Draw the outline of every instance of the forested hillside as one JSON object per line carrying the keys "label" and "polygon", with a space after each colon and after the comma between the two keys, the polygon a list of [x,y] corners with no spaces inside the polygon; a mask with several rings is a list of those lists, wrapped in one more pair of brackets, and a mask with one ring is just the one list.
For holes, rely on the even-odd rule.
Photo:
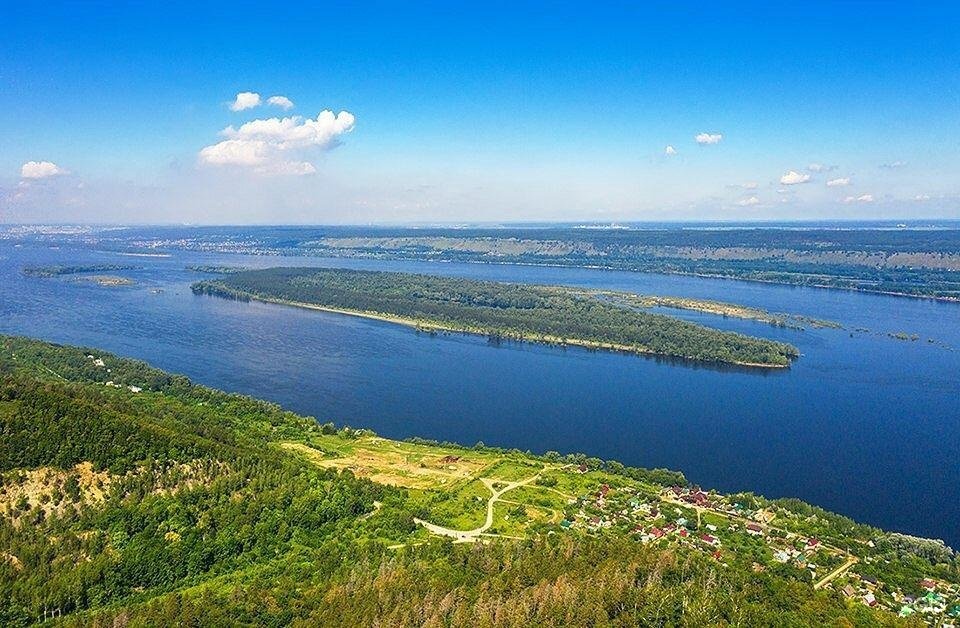
{"label": "forested hillside", "polygon": [[[566,527],[544,514],[560,507],[565,518],[576,505],[558,496],[603,484],[600,493],[649,502],[669,487],[688,492],[682,475],[665,471],[647,471],[577,455],[534,455],[480,447],[469,449],[423,442],[401,443],[291,414],[272,404],[211,390],[136,362],[90,350],[56,346],[19,338],[0,337],[0,625],[21,626],[47,621],[79,626],[236,625],[408,626],[875,625],[922,624],[848,600],[831,588],[815,590],[804,570],[790,567],[751,569],[761,555],[759,548],[731,551],[722,559],[684,543],[646,543],[617,528]],[[476,478],[497,477],[490,487],[518,486],[510,500],[528,506],[497,505],[494,527],[473,543],[456,544],[428,533],[418,522],[423,518],[465,526],[482,514],[482,504],[472,494]],[[783,513],[787,525],[808,526],[813,519],[827,535],[844,529],[852,540],[883,533],[798,503],[775,505],[750,496],[742,502]],[[924,565],[943,579],[957,574],[951,552],[903,562],[905,583]]]}

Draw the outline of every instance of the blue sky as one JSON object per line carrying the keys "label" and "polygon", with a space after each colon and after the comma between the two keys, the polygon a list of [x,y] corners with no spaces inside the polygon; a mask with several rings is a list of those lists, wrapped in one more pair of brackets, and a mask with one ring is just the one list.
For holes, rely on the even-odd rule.
{"label": "blue sky", "polygon": [[[109,3],[49,3],[5,8],[0,51],[0,221],[82,222],[333,223],[427,221],[769,219],[960,217],[960,52],[957,4],[833,3],[557,3],[487,2],[466,10],[453,3],[325,3],[319,6],[141,2],[125,8]],[[260,94],[261,105],[233,112],[230,105],[242,91]],[[280,95],[295,103],[290,110],[264,102]]]}

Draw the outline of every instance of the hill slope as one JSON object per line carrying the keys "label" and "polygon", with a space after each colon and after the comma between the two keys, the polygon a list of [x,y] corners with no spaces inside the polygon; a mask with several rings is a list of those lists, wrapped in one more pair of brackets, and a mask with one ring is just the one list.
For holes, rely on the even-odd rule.
{"label": "hill slope", "polygon": [[[910,543],[798,502],[699,492],[675,472],[642,470],[580,456],[544,455],[423,442],[398,442],[300,417],[269,403],[207,389],[132,360],[18,338],[0,337],[0,624],[28,625],[52,618],[67,625],[437,625],[472,626],[557,625],[892,625],[917,622],[843,598],[836,581],[815,588],[808,565],[770,560],[772,547],[803,546],[816,531],[820,546],[802,554],[823,563],[814,570],[820,580],[848,564],[840,578],[881,578],[874,590],[885,606],[895,589],[919,593],[921,576],[932,577],[946,607],[958,570],[946,547]],[[770,513],[759,537],[744,533],[747,520]],[[467,532],[482,543],[452,543]]]}

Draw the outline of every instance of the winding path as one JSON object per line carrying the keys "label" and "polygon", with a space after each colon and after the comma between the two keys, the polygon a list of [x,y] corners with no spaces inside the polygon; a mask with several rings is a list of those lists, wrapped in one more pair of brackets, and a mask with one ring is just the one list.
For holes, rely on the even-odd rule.
{"label": "winding path", "polygon": [[[492,495],[487,503],[487,510],[485,523],[480,527],[470,530],[459,530],[443,527],[417,518],[413,519],[416,524],[421,525],[433,534],[450,537],[459,542],[468,542],[475,541],[477,537],[484,534],[493,524],[494,516],[494,506],[501,496],[510,491],[533,482],[540,477],[540,473],[527,479],[505,483],[501,480],[486,478],[479,478],[482,483],[491,491]],[[502,483],[506,484],[500,490],[495,489],[493,485]]]}

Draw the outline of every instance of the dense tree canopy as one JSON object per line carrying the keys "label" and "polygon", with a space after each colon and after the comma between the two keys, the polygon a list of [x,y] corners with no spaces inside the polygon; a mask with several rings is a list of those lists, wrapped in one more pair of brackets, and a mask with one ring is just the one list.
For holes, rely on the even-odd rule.
{"label": "dense tree canopy", "polygon": [[484,334],[495,337],[608,347],[709,362],[785,366],[798,355],[797,349],[787,344],[717,330],[662,315],[648,313],[587,291],[570,288],[534,286],[401,273],[311,268],[276,268],[241,272],[213,281],[199,282],[192,287],[195,293],[242,299],[254,298],[313,304],[329,308],[397,317],[422,326]]}

